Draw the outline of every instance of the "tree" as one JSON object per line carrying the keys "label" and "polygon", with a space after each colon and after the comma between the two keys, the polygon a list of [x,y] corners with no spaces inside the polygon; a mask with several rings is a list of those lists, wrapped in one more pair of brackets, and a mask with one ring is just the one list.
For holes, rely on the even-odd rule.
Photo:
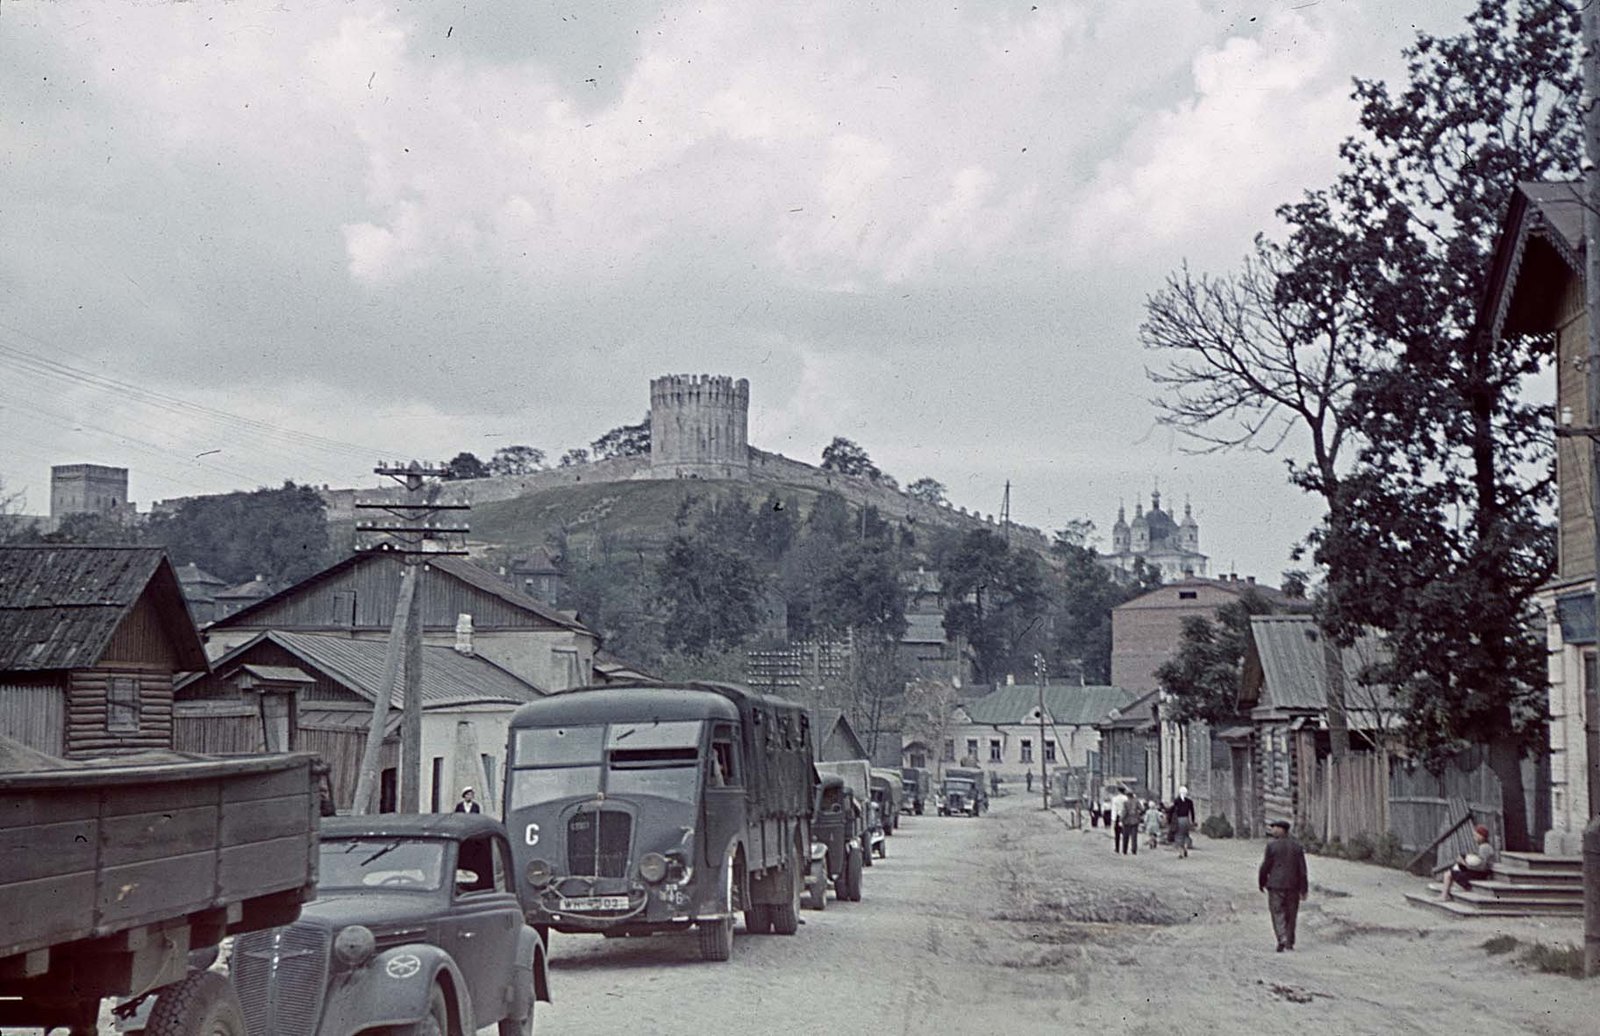
{"label": "tree", "polygon": [[921,741],[928,746],[937,767],[942,769],[944,758],[944,745],[954,725],[954,713],[960,702],[962,692],[959,683],[928,679],[920,679],[909,684],[905,693],[902,714],[902,732],[907,741]]}
{"label": "tree", "polygon": [[762,559],[769,563],[777,563],[788,551],[795,540],[797,528],[796,507],[792,501],[784,501],[775,490],[770,490],[755,517],[754,537],[757,550]]}
{"label": "tree", "polygon": [[947,504],[947,487],[941,482],[930,477],[922,477],[910,483],[906,488],[907,494],[931,506],[941,506]]}
{"label": "tree", "polygon": [[497,449],[487,465],[489,473],[493,475],[513,476],[530,474],[542,468],[545,461],[545,454],[543,450],[525,445],[512,445]]}
{"label": "tree", "polygon": [[1074,659],[1080,664],[1086,683],[1109,684],[1112,641],[1112,609],[1154,587],[1143,581],[1120,583],[1100,560],[1095,550],[1078,542],[1073,529],[1059,531],[1050,551],[1059,561],[1053,589],[1054,639],[1052,645],[1058,664]]}
{"label": "tree", "polygon": [[559,467],[565,467],[587,464],[590,460],[588,450],[581,448],[572,448],[562,455],[559,461]]}
{"label": "tree", "polygon": [[1267,599],[1251,588],[1237,599],[1219,607],[1214,620],[1203,616],[1188,616],[1182,620],[1178,652],[1158,668],[1155,675],[1160,688],[1174,696],[1172,718],[1179,722],[1203,721],[1217,726],[1238,717],[1242,663],[1250,641],[1250,620],[1253,615],[1270,614],[1273,609]]}
{"label": "tree", "polygon": [[4,480],[0,478],[0,544],[16,541],[27,531],[22,515],[25,504],[25,495],[20,491],[11,492],[7,490]]}
{"label": "tree", "polygon": [[1407,52],[1410,82],[1397,97],[1381,82],[1357,81],[1364,138],[1347,142],[1337,196],[1350,218],[1358,295],[1386,357],[1366,370],[1353,400],[1362,444],[1354,469],[1341,483],[1342,523],[1325,523],[1316,542],[1333,597],[1332,622],[1345,635],[1366,624],[1388,631],[1391,681],[1402,690],[1408,740],[1435,763],[1467,743],[1483,743],[1501,786],[1508,849],[1530,845],[1519,760],[1537,741],[1545,708],[1546,659],[1541,624],[1533,620],[1532,597],[1554,570],[1554,539],[1547,517],[1553,495],[1552,410],[1532,382],[1549,371],[1551,344],[1547,337],[1505,338],[1487,333],[1475,309],[1484,292],[1495,237],[1514,183],[1574,175],[1579,159],[1577,14],[1570,4],[1553,0],[1479,0],[1462,35],[1446,38],[1421,35]]}
{"label": "tree", "polygon": [[651,451],[651,429],[648,413],[643,420],[637,424],[620,426],[612,429],[591,443],[594,456],[598,459],[648,455]]}
{"label": "tree", "polygon": [[490,468],[471,452],[461,451],[445,465],[444,481],[486,478],[491,474]]}
{"label": "tree", "polygon": [[694,657],[704,657],[740,647],[762,622],[762,581],[748,553],[724,541],[715,531],[716,519],[703,513],[693,521],[694,501],[687,497],[679,510],[677,532],[669,542],[657,569],[658,594],[663,610],[663,635],[666,648]]}
{"label": "tree", "polygon": [[882,477],[882,472],[871,460],[866,451],[852,440],[842,437],[836,437],[823,449],[821,457],[823,470],[835,472],[847,476],[864,478],[875,481]]}
{"label": "tree", "polygon": [[245,582],[259,575],[278,586],[296,583],[322,569],[331,561],[325,503],[314,488],[287,481],[280,488],[193,498],[184,501],[174,513],[153,515],[144,531],[143,541],[164,546],[175,563],[191,562],[230,582]]}
{"label": "tree", "polygon": [[1012,550],[1005,540],[985,528],[968,532],[941,564],[941,593],[946,603],[944,625],[949,635],[964,637],[972,650],[979,681],[1002,681],[1007,674],[1031,669],[1030,657],[1048,602],[1039,558],[1027,549]]}

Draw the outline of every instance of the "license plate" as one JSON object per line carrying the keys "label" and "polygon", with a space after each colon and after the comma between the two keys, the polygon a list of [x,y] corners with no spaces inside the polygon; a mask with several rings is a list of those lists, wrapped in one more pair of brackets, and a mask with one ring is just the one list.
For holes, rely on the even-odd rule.
{"label": "license plate", "polygon": [[563,911],[579,912],[592,911],[620,911],[628,909],[629,903],[627,896],[600,896],[572,899],[561,898],[558,908]]}

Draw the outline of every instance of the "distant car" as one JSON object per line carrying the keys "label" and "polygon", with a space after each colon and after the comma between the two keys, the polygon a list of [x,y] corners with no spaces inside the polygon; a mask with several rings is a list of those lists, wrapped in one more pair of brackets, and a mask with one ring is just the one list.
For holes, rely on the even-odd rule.
{"label": "distant car", "polygon": [[977,769],[961,768],[949,768],[945,772],[941,788],[939,810],[940,815],[962,815],[979,816],[988,807],[988,798],[984,788],[983,772]]}
{"label": "distant car", "polygon": [[308,1036],[351,1036],[381,1031],[394,1036],[454,1036],[497,1023],[501,1036],[526,1036],[534,1031],[536,1001],[549,1001],[544,942],[526,922],[513,887],[512,855],[502,824],[483,814],[453,813],[422,815],[388,814],[322,820],[317,900],[305,906],[297,923],[241,936],[235,941],[230,968],[250,1033]]}

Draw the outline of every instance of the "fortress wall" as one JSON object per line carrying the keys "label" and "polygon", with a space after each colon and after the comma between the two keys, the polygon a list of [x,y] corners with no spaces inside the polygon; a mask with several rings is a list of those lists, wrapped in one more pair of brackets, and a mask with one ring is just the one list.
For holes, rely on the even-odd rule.
{"label": "fortress wall", "polygon": [[[637,478],[649,470],[649,457],[634,456],[607,459],[581,464],[542,470],[523,475],[492,476],[487,478],[459,480],[441,483],[440,501],[482,503],[512,499],[527,493],[586,482],[599,483],[615,482]],[[320,490],[330,521],[353,520],[357,514],[353,506],[355,500],[372,501],[397,501],[403,499],[405,491],[397,485],[362,489]]]}

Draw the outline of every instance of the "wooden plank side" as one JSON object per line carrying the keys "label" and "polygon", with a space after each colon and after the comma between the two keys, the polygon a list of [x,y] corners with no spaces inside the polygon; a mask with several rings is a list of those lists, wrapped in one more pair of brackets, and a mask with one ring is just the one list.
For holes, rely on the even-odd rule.
{"label": "wooden plank side", "polygon": [[199,806],[215,806],[219,799],[219,781],[215,778],[203,780],[170,781],[120,785],[105,790],[104,814],[107,818],[186,809]]}
{"label": "wooden plank side", "polygon": [[91,924],[89,913],[95,897],[95,878],[93,872],[78,872],[0,885],[0,918],[7,920],[0,928],[0,957],[82,937]]}
{"label": "wooden plank side", "polygon": [[208,908],[216,902],[217,853],[207,850],[102,869],[102,882],[96,894],[96,932],[103,934],[136,924],[147,923]]}
{"label": "wooden plank side", "polygon": [[310,794],[311,784],[308,763],[290,769],[267,773],[243,775],[227,781],[222,785],[222,802],[231,803],[298,795]]}
{"label": "wooden plank side", "polygon": [[[32,826],[0,828],[0,884],[8,885],[54,875],[64,875],[77,872],[93,872],[98,841],[95,822],[91,817]],[[10,922],[10,915],[0,914]]]}
{"label": "wooden plank side", "polygon": [[0,682],[0,734],[51,755],[61,756],[65,748],[65,691],[54,681],[24,682],[14,678]]}
{"label": "wooden plank side", "polygon": [[46,824],[56,821],[97,818],[100,806],[99,792],[91,789],[53,789],[47,792],[41,791],[24,792],[10,791],[0,796],[0,829]]}
{"label": "wooden plank side", "polygon": [[302,790],[302,794],[230,803],[221,812],[220,845],[224,847],[278,839],[297,835],[304,840],[311,832],[310,794]]}
{"label": "wooden plank side", "polygon": [[175,847],[213,847],[217,843],[218,811],[214,803],[191,807],[108,817],[100,824],[103,865],[108,867],[167,857]]}
{"label": "wooden plank side", "polygon": [[307,883],[314,875],[307,857],[305,836],[296,836],[223,848],[220,853],[217,877],[221,900],[230,901],[300,887]]}

